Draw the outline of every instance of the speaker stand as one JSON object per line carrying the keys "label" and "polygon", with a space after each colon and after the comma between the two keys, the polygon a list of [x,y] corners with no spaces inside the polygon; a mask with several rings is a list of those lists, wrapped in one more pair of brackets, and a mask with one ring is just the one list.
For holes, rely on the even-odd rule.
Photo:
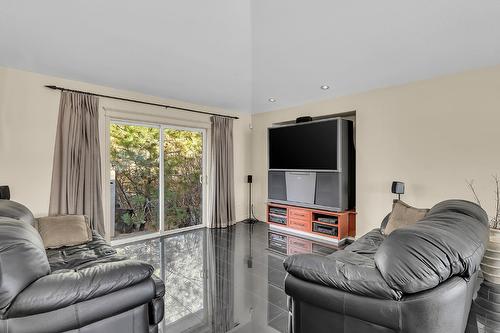
{"label": "speaker stand", "polygon": [[249,209],[248,218],[243,221],[245,223],[250,224],[254,224],[260,221],[258,221],[258,220],[253,217],[252,210],[253,205],[252,202],[252,184],[253,183],[249,182]]}

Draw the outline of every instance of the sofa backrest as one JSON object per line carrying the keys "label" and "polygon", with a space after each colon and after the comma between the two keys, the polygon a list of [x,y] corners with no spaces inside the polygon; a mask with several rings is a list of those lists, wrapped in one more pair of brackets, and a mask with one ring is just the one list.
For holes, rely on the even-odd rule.
{"label": "sofa backrest", "polygon": [[483,209],[474,203],[462,200],[448,200],[437,204],[428,212],[425,218],[412,225],[397,229],[388,235],[375,254],[375,263],[380,272],[391,288],[407,293],[414,293],[432,288],[456,274],[467,279],[477,271],[487,245],[489,235],[488,218]]}
{"label": "sofa backrest", "polygon": [[9,200],[0,200],[0,217],[6,217],[18,220],[34,225],[35,219],[31,211],[25,206],[17,202]]}
{"label": "sofa backrest", "polygon": [[384,233],[386,227],[388,223],[389,219],[391,215],[391,213],[388,213],[384,218],[381,223],[380,228],[381,233]]}
{"label": "sofa backrest", "polygon": [[[20,204],[8,205],[7,206],[14,209],[5,209],[4,203],[0,203],[0,316],[4,313],[17,295],[21,291],[37,279],[50,273],[50,268],[43,243],[38,233],[30,223],[31,212],[26,213]],[[2,216],[6,212],[12,215],[17,215],[18,219]]]}

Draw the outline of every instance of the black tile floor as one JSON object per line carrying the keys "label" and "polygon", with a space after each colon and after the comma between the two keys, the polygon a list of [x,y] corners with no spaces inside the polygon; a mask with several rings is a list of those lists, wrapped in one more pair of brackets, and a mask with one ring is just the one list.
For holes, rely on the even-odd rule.
{"label": "black tile floor", "polygon": [[230,332],[242,333],[247,332],[286,332],[288,323],[287,298],[284,292],[284,283],[285,273],[282,263],[287,254],[309,252],[314,252],[324,255],[336,251],[338,247],[315,242],[269,230],[267,224],[259,222],[253,225],[240,223],[228,229],[219,230],[207,229],[199,229],[116,247],[119,254],[146,261],[155,267],[155,273],[165,281],[166,290],[165,301],[165,317],[161,326],[164,332],[211,332],[215,333]]}
{"label": "black tile floor", "polygon": [[[240,223],[225,230],[199,229],[117,247],[117,251],[121,254],[148,262],[155,267],[155,273],[165,281],[166,290],[165,301],[165,316],[160,329],[163,333],[190,332],[223,333],[223,332],[246,333],[287,332],[288,316],[286,306],[287,300],[284,290],[285,272],[282,263],[287,255],[298,253],[315,253],[326,255],[340,249],[334,246],[315,242],[294,236],[269,230],[267,224],[259,223],[252,225]],[[467,327],[467,333],[479,333],[500,332],[500,285],[483,282],[471,309]]]}

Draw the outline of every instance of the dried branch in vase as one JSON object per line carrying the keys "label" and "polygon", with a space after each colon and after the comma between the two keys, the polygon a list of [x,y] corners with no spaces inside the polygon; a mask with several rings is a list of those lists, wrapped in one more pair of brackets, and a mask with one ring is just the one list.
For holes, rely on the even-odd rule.
{"label": "dried branch in vase", "polygon": [[493,228],[498,229],[500,220],[500,181],[498,175],[494,175],[493,178],[495,182],[495,191],[496,205],[496,209]]}
{"label": "dried branch in vase", "polygon": [[476,202],[480,207],[481,205],[481,203],[475,190],[474,184],[474,180],[467,181],[466,179],[466,182],[474,197]]}
{"label": "dried branch in vase", "polygon": [[[493,175],[492,177],[494,181],[495,187],[494,191],[496,203],[495,210],[495,214],[492,216],[490,216],[490,228],[496,229],[500,229],[500,179],[498,175]],[[474,180],[466,180],[467,185],[469,189],[472,193],[477,204],[481,207],[481,203],[478,196],[474,186]]]}

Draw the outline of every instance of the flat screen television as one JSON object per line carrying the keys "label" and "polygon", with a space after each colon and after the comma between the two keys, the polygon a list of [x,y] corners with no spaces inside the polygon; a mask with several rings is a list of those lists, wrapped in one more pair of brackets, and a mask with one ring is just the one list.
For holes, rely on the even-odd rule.
{"label": "flat screen television", "polygon": [[269,164],[269,169],[274,170],[298,170],[321,171],[333,171],[338,170],[338,119],[332,119],[269,128],[268,132]]}

